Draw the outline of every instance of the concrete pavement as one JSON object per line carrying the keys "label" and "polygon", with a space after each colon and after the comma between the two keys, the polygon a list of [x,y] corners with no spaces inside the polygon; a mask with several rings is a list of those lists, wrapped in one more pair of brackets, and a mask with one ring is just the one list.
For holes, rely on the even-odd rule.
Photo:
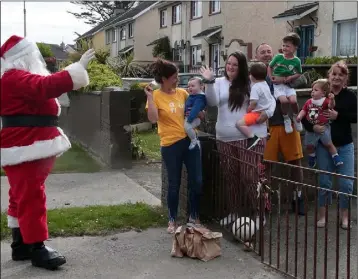
{"label": "concrete pavement", "polygon": [[[49,209],[73,206],[102,205],[112,205],[130,202],[134,203],[141,201],[151,205],[161,205],[160,200],[151,194],[123,173],[118,171],[114,172],[105,172],[82,174],[75,173],[59,174],[54,174],[50,175],[46,182],[47,205]],[[1,211],[6,210],[8,205],[8,193],[9,185],[6,177],[1,177]]]}
{"label": "concrete pavement", "polygon": [[55,238],[47,244],[59,249],[67,258],[67,263],[56,271],[47,271],[32,267],[29,262],[19,263],[10,261],[10,248],[7,242],[1,244],[1,278],[5,279],[83,279],[98,279],[102,278],[111,279],[179,279],[183,278],[202,279],[265,279],[284,278],[283,276],[274,272],[260,263],[251,253],[245,253],[238,246],[222,239],[222,256],[205,263],[201,261],[187,258],[172,258],[170,255],[172,239],[163,229],[150,229],[141,233],[129,232],[103,237]]}
{"label": "concrete pavement", "polygon": [[[65,279],[93,279],[97,278],[120,279],[177,279],[181,278],[214,279],[232,279],[236,278],[251,279],[263,279],[284,278],[263,265],[250,253],[244,253],[240,247],[222,238],[222,256],[206,263],[196,260],[186,258],[180,259],[170,257],[172,241],[172,236],[167,234],[164,228],[151,229],[138,233],[133,231],[102,237],[87,237],[57,238],[48,240],[47,245],[60,250],[67,258],[68,263],[56,271],[52,272],[32,267],[29,261],[25,262],[11,262],[11,256],[10,241],[1,241],[1,278],[26,279],[54,278]],[[105,172],[90,174],[58,174],[50,175],[47,181],[47,192],[48,208],[95,205],[101,204],[106,205],[141,201],[153,205],[160,205],[160,200],[151,194],[131,179],[121,172]],[[7,195],[9,185],[6,177],[1,177],[1,211],[6,210],[8,204]],[[140,177],[144,182],[144,176]]]}

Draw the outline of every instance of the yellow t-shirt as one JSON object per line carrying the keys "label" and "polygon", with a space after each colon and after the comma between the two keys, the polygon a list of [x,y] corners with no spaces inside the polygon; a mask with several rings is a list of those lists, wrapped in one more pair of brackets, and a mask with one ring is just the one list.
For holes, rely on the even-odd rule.
{"label": "yellow t-shirt", "polygon": [[[153,99],[154,103],[158,110],[158,119],[157,123],[158,127],[158,134],[160,138],[160,146],[167,146],[171,145],[187,136],[184,129],[184,114],[185,102],[189,94],[184,89],[176,88],[176,89],[174,94],[168,94],[163,92],[159,89],[153,91]],[[147,102],[146,108],[148,108],[148,104]]]}

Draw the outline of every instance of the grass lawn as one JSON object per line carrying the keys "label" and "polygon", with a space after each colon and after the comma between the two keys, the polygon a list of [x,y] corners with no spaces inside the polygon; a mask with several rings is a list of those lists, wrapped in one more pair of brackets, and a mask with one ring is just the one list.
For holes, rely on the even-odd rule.
{"label": "grass lawn", "polygon": [[150,130],[152,131],[147,131],[138,133],[138,137],[139,137],[141,141],[140,145],[143,150],[144,153],[148,159],[156,160],[160,160],[161,159],[160,146],[160,142],[159,137],[156,130]]}
{"label": "grass lawn", "polygon": [[[83,149],[77,144],[72,143],[72,148],[61,156],[57,158],[54,168],[52,173],[91,173],[96,172],[101,170],[101,166]],[[1,168],[1,176],[5,175],[4,171]]]}
{"label": "grass lawn", "polygon": [[[48,211],[48,224],[51,237],[59,237],[78,236],[89,235],[93,236],[98,235],[106,235],[120,231],[132,230],[133,229],[142,230],[151,227],[161,227],[166,225],[167,219],[163,209],[158,207],[154,207],[141,203],[135,204],[126,204],[111,206],[95,206],[55,209]],[[10,237],[11,233],[7,225],[7,217],[5,213],[1,213],[1,240]]]}

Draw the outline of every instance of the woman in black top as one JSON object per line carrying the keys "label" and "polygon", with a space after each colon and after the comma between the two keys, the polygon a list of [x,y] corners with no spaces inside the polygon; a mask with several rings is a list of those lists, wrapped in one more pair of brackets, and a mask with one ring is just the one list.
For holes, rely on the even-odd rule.
{"label": "woman in black top", "polygon": [[[333,64],[328,73],[328,77],[331,91],[335,96],[336,105],[334,109],[325,112],[325,116],[331,120],[331,135],[333,144],[337,147],[337,150],[343,161],[343,165],[336,167],[333,163],[331,156],[328,151],[323,145],[319,143],[316,150],[317,164],[319,169],[330,172],[336,172],[343,175],[354,176],[354,147],[351,127],[351,123],[357,123],[357,95],[346,87],[348,76],[348,66],[343,62],[338,62]],[[325,227],[326,222],[325,217],[325,208],[326,202],[331,203],[332,196],[332,192],[326,191],[320,191],[319,196],[319,213],[317,227]],[[348,197],[344,195],[339,195],[339,203],[341,218],[341,226],[344,230],[348,228]],[[339,187],[339,191],[343,193],[352,194],[353,190],[353,180],[338,178]],[[321,188],[332,189],[332,176],[321,174],[319,178],[319,184]],[[317,125],[313,126],[307,121],[303,121],[306,131],[321,133],[324,131],[324,126]]]}

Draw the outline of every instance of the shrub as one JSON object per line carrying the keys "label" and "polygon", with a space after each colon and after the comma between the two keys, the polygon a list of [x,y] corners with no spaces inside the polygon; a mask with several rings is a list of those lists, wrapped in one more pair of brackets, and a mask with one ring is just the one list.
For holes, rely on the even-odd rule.
{"label": "shrub", "polygon": [[103,88],[113,86],[121,86],[122,82],[120,78],[116,73],[111,70],[109,66],[100,63],[96,61],[91,61],[89,64],[87,69],[90,81],[90,84],[84,88],[78,90],[78,92],[82,92],[101,91]]}
{"label": "shrub", "polygon": [[49,57],[53,57],[54,55],[52,51],[50,46],[44,43],[37,43],[37,45],[41,54],[44,58]]}
{"label": "shrub", "polygon": [[172,49],[170,43],[170,41],[168,37],[165,37],[158,41],[154,46],[152,52],[153,57],[159,57],[164,58],[168,60],[171,60],[172,58]]}
{"label": "shrub", "polygon": [[132,53],[126,56],[115,57],[111,57],[107,59],[107,64],[117,73],[121,76],[124,77],[138,77],[145,73],[145,70],[141,65],[134,61],[134,54]]}
{"label": "shrub", "polygon": [[142,147],[143,143],[142,139],[140,137],[136,129],[135,128],[132,132],[131,139],[131,143],[132,159],[135,160],[145,159],[145,155]]}
{"label": "shrub", "polygon": [[107,59],[110,55],[110,54],[109,50],[103,49],[98,49],[100,50],[96,50],[95,56],[98,62],[102,64],[106,64]]}
{"label": "shrub", "polygon": [[145,88],[149,83],[145,82],[136,82],[132,84],[130,88],[130,90],[140,90]]}
{"label": "shrub", "polygon": [[307,81],[307,86],[305,86],[309,88],[311,87],[313,82],[319,79],[324,78],[321,74],[314,69],[312,69],[307,71],[302,74],[306,77]]}
{"label": "shrub", "polygon": [[357,64],[357,58],[356,56],[352,57],[348,57],[344,58],[336,56],[331,56],[333,57],[328,56],[325,56],[321,57],[307,57],[304,64],[307,65],[313,65],[322,64],[320,65],[326,64],[330,65],[341,60],[343,60],[348,64]]}

